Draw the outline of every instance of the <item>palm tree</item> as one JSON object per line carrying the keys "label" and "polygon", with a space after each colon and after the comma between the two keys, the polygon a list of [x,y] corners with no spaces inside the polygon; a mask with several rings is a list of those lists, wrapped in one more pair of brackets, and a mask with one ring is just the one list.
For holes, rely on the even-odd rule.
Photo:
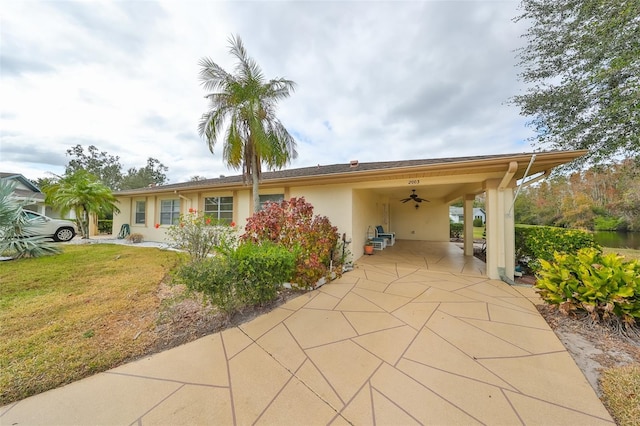
{"label": "palm tree", "polygon": [[16,184],[4,179],[0,179],[0,255],[7,256],[13,259],[28,257],[38,257],[49,254],[55,254],[60,252],[59,248],[49,241],[44,236],[36,235],[33,223],[27,220],[27,217],[22,213],[23,207],[31,202],[30,200],[19,201],[13,194]]}
{"label": "palm tree", "polygon": [[275,112],[278,101],[288,97],[295,88],[295,82],[281,78],[266,81],[261,69],[255,61],[249,57],[239,36],[231,36],[229,40],[230,46],[230,53],[238,59],[234,74],[230,74],[210,59],[204,58],[200,60],[200,80],[205,90],[212,92],[205,96],[209,101],[209,110],[203,114],[199,124],[199,136],[204,136],[212,153],[215,143],[221,138],[223,142],[223,157],[228,166],[238,169],[242,168],[245,183],[251,177],[255,212],[260,209],[258,186],[263,162],[269,169],[280,169],[297,157],[295,140],[277,118]]}
{"label": "palm tree", "polygon": [[98,178],[89,173],[84,170],[78,170],[72,174],[64,176],[56,183],[42,189],[46,196],[45,202],[59,208],[63,214],[73,210],[75,211],[80,230],[84,239],[89,239],[88,219],[89,214],[96,214],[114,211],[120,213],[116,205],[117,200],[110,189],[98,180]]}

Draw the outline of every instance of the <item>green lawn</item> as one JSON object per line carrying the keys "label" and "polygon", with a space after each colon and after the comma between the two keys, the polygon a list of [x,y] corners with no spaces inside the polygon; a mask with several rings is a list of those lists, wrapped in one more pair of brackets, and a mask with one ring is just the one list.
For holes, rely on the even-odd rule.
{"label": "green lawn", "polygon": [[484,233],[485,227],[473,227],[473,236],[474,240],[481,239],[485,238],[484,237]]}
{"label": "green lawn", "polygon": [[143,354],[153,342],[152,330],[154,329],[160,302],[157,292],[159,285],[177,262],[178,254],[170,251],[121,245],[93,244],[89,245],[65,245],[62,254],[38,258],[0,262],[0,404],[5,404],[76,380],[110,368]]}
{"label": "green lawn", "polygon": [[640,250],[629,249],[623,248],[610,248],[604,247],[602,252],[606,254],[609,253],[616,253],[620,255],[624,256],[626,261],[634,259],[640,260]]}

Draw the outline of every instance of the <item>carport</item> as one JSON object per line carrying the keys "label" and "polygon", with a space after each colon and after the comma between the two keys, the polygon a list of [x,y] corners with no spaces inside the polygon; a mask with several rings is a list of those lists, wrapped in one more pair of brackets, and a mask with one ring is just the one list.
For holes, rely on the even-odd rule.
{"label": "carport", "polygon": [[[485,193],[486,229],[486,275],[493,279],[513,280],[515,265],[514,201],[519,188],[549,175],[553,168],[571,161],[583,155],[585,151],[555,151],[548,152],[466,157],[444,159],[405,161],[394,163],[372,163],[360,164],[362,181],[354,184],[353,218],[354,252],[363,243],[369,226],[383,225],[385,230],[396,232],[396,241],[449,242],[449,204],[462,199],[464,214],[464,246],[459,256],[473,257],[473,203],[476,195]],[[428,200],[419,203],[412,200],[404,202],[414,191],[420,198]],[[360,239],[357,232],[362,229]]]}

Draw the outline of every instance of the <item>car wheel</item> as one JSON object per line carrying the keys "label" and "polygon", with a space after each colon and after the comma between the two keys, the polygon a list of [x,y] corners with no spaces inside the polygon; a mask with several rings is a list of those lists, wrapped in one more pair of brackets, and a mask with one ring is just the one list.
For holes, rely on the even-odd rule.
{"label": "car wheel", "polygon": [[53,236],[53,240],[57,242],[64,242],[69,241],[75,236],[75,232],[72,228],[64,227],[58,229]]}

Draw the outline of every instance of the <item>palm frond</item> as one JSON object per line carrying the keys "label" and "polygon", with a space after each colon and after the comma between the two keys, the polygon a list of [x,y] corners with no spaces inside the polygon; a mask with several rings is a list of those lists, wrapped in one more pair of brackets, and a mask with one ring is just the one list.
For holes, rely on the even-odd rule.
{"label": "palm frond", "polygon": [[209,101],[208,110],[201,116],[198,126],[199,134],[206,139],[211,153],[217,141],[223,141],[223,158],[231,168],[242,168],[245,183],[248,177],[259,180],[263,163],[270,168],[281,168],[297,157],[296,144],[294,139],[286,130],[275,114],[278,101],[288,97],[295,89],[295,82],[284,78],[277,78],[266,81],[260,67],[254,59],[249,56],[240,37],[232,34],[228,40],[230,54],[237,59],[233,74],[229,74],[208,57],[200,60],[200,79],[204,88],[211,91],[206,97]]}
{"label": "palm frond", "polygon": [[34,224],[28,221],[22,213],[23,207],[30,202],[30,200],[20,201],[15,198],[13,194],[16,184],[4,179],[0,179],[0,254],[4,256],[9,256],[15,259],[26,257],[37,257],[49,254],[54,254],[60,252],[60,249],[44,237],[35,235]]}

